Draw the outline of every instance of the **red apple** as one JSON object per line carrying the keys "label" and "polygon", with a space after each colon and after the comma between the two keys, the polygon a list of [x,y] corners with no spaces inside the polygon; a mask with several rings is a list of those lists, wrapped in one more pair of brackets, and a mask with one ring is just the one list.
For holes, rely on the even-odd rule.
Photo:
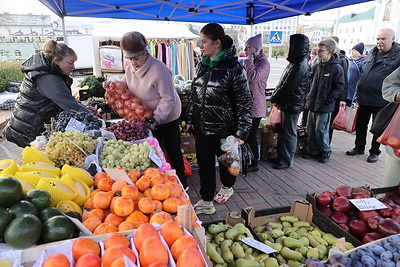
{"label": "red apple", "polygon": [[348,226],[352,234],[353,234],[360,237],[367,233],[369,229],[367,223],[361,220],[357,219],[352,219],[348,224]]}
{"label": "red apple", "polygon": [[350,231],[349,227],[345,224],[339,224],[340,227],[345,231],[349,233],[350,233]]}
{"label": "red apple", "polygon": [[352,193],[352,188],[350,186],[346,185],[341,185],[336,188],[336,192],[338,196],[343,196],[349,198],[351,197]]}
{"label": "red apple", "polygon": [[349,220],[346,214],[342,212],[335,211],[330,217],[330,218],[338,224],[346,224],[350,221]]}
{"label": "red apple", "polygon": [[387,208],[381,209],[378,210],[379,215],[385,218],[390,217],[391,217],[392,213],[393,212],[391,207],[388,204],[384,203],[384,206],[385,204]]}
{"label": "red apple", "polygon": [[383,218],[382,217],[378,215],[378,216],[371,217],[367,219],[367,224],[369,228],[373,230],[377,230],[379,225],[383,220]]}
{"label": "red apple", "polygon": [[400,196],[396,194],[394,194],[390,196],[390,199],[397,204],[400,205]]}
{"label": "red apple", "polygon": [[357,193],[353,193],[352,196],[353,199],[370,198],[368,197],[371,197],[366,194],[361,192],[359,192]]}
{"label": "red apple", "polygon": [[392,209],[393,211],[399,209],[400,209],[400,205],[399,205],[395,203],[393,204],[389,204],[389,205]]}
{"label": "red apple", "polygon": [[317,197],[317,204],[322,207],[326,207],[331,204],[332,200],[332,196],[329,194],[322,194]]}
{"label": "red apple", "polygon": [[396,218],[400,216],[400,208],[398,209],[393,210],[392,215],[391,217],[394,218]]}
{"label": "red apple", "polygon": [[320,194],[328,194],[332,196],[333,197],[337,196],[336,191],[332,190],[325,190]]}
{"label": "red apple", "polygon": [[325,216],[330,217],[332,214],[332,210],[328,207],[320,207],[317,209],[321,211],[321,214],[322,212]]}
{"label": "red apple", "polygon": [[333,200],[332,205],[333,210],[336,211],[347,212],[351,210],[351,207],[349,199],[344,196],[340,196]]}
{"label": "red apple", "polygon": [[366,233],[363,237],[362,242],[363,244],[368,243],[382,238],[384,237],[380,234],[376,232],[369,232],[371,233]]}
{"label": "red apple", "polygon": [[391,198],[387,197],[384,197],[378,200],[386,204],[395,204],[395,203]]}
{"label": "red apple", "polygon": [[379,213],[375,210],[371,210],[369,211],[360,211],[359,213],[359,217],[362,221],[367,222],[368,218],[373,217],[379,215]]}

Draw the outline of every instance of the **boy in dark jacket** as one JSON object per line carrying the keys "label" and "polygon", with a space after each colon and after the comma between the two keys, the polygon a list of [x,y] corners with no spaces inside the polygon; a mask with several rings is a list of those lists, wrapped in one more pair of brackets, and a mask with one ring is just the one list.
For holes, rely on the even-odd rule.
{"label": "boy in dark jacket", "polygon": [[[336,100],[344,93],[344,73],[337,54],[334,53],[336,44],[334,40],[330,39],[325,39],[318,44],[318,56],[319,62],[316,66],[313,75],[310,91],[306,98],[306,104],[309,110],[307,125],[307,132],[309,136],[308,145],[309,153],[302,156],[307,159],[314,158],[319,158],[320,163],[325,163],[329,160],[331,153],[331,147],[329,143],[329,131],[331,115],[334,110]],[[345,101],[340,104],[345,106]]]}

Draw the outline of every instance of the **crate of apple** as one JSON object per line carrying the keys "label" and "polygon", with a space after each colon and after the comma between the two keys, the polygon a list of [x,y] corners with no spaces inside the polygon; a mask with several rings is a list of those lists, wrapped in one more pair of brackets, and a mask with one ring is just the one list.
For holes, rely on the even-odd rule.
{"label": "crate of apple", "polygon": [[346,185],[342,185],[333,190],[327,190],[318,195],[314,194],[314,199],[318,210],[324,215],[328,217],[337,224],[344,230],[363,242],[367,243],[381,238],[387,236],[400,233],[400,189],[389,196],[385,196],[378,199],[386,205],[384,209],[364,211],[358,211],[356,207],[350,203],[350,199],[369,198],[371,193],[366,192],[358,192]]}

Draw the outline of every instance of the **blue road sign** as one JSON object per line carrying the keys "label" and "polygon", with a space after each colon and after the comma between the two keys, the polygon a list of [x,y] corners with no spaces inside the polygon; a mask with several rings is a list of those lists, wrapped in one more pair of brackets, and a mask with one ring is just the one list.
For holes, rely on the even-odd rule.
{"label": "blue road sign", "polygon": [[270,43],[273,44],[282,44],[283,40],[283,32],[281,31],[271,31],[270,34]]}

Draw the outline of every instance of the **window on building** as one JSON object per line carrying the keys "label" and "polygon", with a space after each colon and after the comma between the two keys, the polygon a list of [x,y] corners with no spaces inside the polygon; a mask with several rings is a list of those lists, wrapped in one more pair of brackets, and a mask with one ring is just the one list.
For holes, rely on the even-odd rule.
{"label": "window on building", "polygon": [[19,41],[18,40],[18,38],[14,36],[13,38],[12,36],[12,41],[15,42]]}
{"label": "window on building", "polygon": [[27,25],[27,21],[25,20],[21,20],[20,24],[23,25]]}
{"label": "window on building", "polygon": [[14,51],[15,57],[21,57],[22,55],[20,50],[16,50]]}
{"label": "window on building", "polygon": [[5,50],[0,50],[0,56],[2,56],[2,57],[6,55],[6,54]]}
{"label": "window on building", "polygon": [[32,25],[36,25],[37,24],[37,20],[32,20],[31,23]]}
{"label": "window on building", "polygon": [[29,42],[30,40],[30,38],[28,37],[23,38],[25,39],[25,42]]}
{"label": "window on building", "polygon": [[0,42],[5,42],[5,37],[0,37]]}
{"label": "window on building", "polygon": [[391,0],[386,4],[383,18],[383,21],[390,21],[391,14],[392,2]]}

